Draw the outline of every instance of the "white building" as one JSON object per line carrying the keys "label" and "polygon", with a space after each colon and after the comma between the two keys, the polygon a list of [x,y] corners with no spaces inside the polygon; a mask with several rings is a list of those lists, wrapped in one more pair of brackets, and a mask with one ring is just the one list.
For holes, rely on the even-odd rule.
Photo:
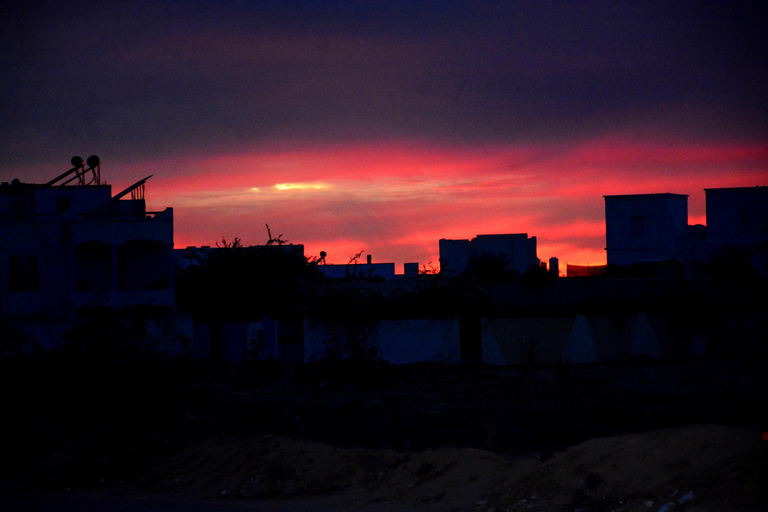
{"label": "white building", "polygon": [[357,263],[355,260],[347,264],[326,264],[318,265],[317,268],[322,275],[329,279],[350,279],[380,281],[386,281],[390,282],[395,280],[395,263],[372,263],[372,255],[367,255],[366,263]]}
{"label": "white building", "polygon": [[686,245],[688,215],[687,210],[687,195],[664,193],[659,194],[645,194],[605,196],[606,236],[607,265],[627,265],[665,262],[673,260],[684,264],[687,256]]}
{"label": "white building", "polygon": [[160,212],[147,212],[144,198],[144,179],[113,197],[111,187],[100,183],[98,157],[88,158],[88,169],[76,156],[71,170],[45,184],[29,184],[16,181],[0,184],[0,326],[4,344],[11,338],[34,344],[43,349],[50,349],[62,343],[61,333],[76,322],[77,313],[88,310],[110,314],[117,309],[141,305],[163,312],[170,311],[175,304],[172,272],[173,212],[170,207]]}
{"label": "white building", "polygon": [[520,234],[505,234],[477,235],[473,240],[461,240],[439,239],[439,247],[441,272],[447,275],[454,275],[459,274],[467,270],[473,257],[488,254],[497,256],[502,255],[508,259],[509,263],[507,270],[514,270],[523,275],[531,267],[537,267],[541,264],[536,251],[536,237],[528,237],[527,233]]}
{"label": "white building", "polygon": [[751,254],[750,261],[762,276],[768,275],[768,254],[761,247],[768,239],[768,187],[757,187],[705,189],[707,226],[706,227],[706,242],[710,258],[715,253],[722,252],[726,246],[742,248]]}

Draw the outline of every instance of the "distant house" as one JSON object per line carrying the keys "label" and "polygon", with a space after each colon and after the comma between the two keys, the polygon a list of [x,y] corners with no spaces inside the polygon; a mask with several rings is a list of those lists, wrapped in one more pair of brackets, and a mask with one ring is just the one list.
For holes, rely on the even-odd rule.
{"label": "distant house", "polygon": [[366,263],[358,263],[354,261],[347,264],[328,264],[318,265],[317,269],[325,277],[329,279],[350,279],[380,281],[394,281],[396,277],[394,263],[372,263],[372,255],[367,255]]}
{"label": "distant house", "polygon": [[30,343],[46,351],[61,344],[63,331],[75,324],[81,314],[112,315],[115,311],[140,306],[161,315],[169,313],[175,305],[172,265],[173,212],[171,208],[156,212],[147,211],[144,195],[145,178],[113,197],[111,187],[100,182],[98,157],[90,157],[87,170],[81,159],[73,158],[74,168],[45,184],[26,184],[17,179],[0,185],[0,331],[4,345]]}
{"label": "distant house", "polygon": [[467,271],[473,257],[488,255],[505,257],[508,264],[507,270],[513,270],[523,275],[530,267],[537,267],[541,264],[537,256],[536,237],[528,237],[527,233],[520,234],[500,234],[478,235],[472,240],[461,240],[439,239],[440,264],[441,270],[445,275],[456,275]]}
{"label": "distant house", "polygon": [[623,266],[674,261],[684,263],[687,257],[686,244],[688,215],[687,210],[687,195],[666,193],[660,194],[646,194],[605,196],[606,240],[607,262],[609,266]]}
{"label": "distant house", "polygon": [[726,247],[735,248],[746,252],[751,263],[760,275],[764,276],[768,275],[768,218],[768,187],[750,187],[705,189],[707,225],[705,235],[709,258],[724,251]]}
{"label": "distant house", "polygon": [[723,265],[738,265],[747,261],[759,275],[768,275],[768,187],[740,187],[734,188],[706,189],[706,225],[687,226],[687,195],[665,193],[605,196],[607,264],[611,266],[632,266],[654,264],[657,275],[681,275],[676,272],[684,267],[686,277],[712,275],[711,261],[719,257]]}

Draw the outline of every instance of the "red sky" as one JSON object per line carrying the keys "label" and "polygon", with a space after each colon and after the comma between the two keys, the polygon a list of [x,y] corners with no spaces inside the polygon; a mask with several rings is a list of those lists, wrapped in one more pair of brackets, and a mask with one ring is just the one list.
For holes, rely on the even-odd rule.
{"label": "red sky", "polygon": [[[763,145],[733,145],[663,144],[617,136],[557,146],[446,146],[432,143],[387,141],[316,147],[291,147],[287,143],[272,148],[208,158],[161,160],[153,164],[154,177],[147,185],[150,208],[175,207],[175,246],[213,245],[222,238],[240,237],[246,245],[266,242],[266,225],[292,243],[303,243],[309,256],[326,250],[329,262],[344,263],[362,249],[376,261],[403,263],[438,264],[438,239],[443,238],[471,238],[478,234],[525,232],[538,238],[538,254],[543,260],[555,255],[565,264],[601,264],[605,262],[604,195],[667,192],[689,194],[689,224],[704,223],[704,189],[765,184],[764,168],[768,153]],[[119,167],[138,175],[127,161]],[[641,172],[643,181],[633,178]]]}
{"label": "red sky", "polygon": [[438,264],[438,240],[496,233],[527,233],[538,238],[539,258],[559,257],[561,264],[604,264],[604,195],[669,192],[689,195],[689,223],[704,223],[704,188],[768,185],[768,13],[762,1],[584,2],[486,0],[482,2],[329,2],[325,1],[103,2],[29,0],[4,4],[0,13],[0,179],[44,183],[67,169],[71,156],[100,155],[103,176],[118,191],[151,174],[146,193],[151,209],[175,208],[175,246],[214,245],[223,237],[257,245],[267,240],[266,225],[292,243],[303,243],[309,256],[326,250],[329,262],[344,263],[361,250],[380,262]]}

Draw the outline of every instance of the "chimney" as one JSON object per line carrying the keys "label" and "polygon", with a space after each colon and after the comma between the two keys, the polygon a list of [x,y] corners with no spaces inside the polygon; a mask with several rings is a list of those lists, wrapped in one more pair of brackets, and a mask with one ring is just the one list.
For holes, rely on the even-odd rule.
{"label": "chimney", "polygon": [[367,263],[368,265],[372,264],[372,255],[368,254],[370,255],[367,255]]}

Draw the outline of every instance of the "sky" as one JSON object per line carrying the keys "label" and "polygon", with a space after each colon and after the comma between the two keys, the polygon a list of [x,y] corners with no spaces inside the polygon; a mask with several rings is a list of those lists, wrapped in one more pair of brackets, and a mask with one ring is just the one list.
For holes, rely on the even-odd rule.
{"label": "sky", "polygon": [[768,185],[768,9],[760,2],[691,1],[591,2],[529,2],[332,2],[294,1],[94,2],[5,2],[0,9],[0,181],[43,183],[69,169],[72,155],[101,157],[101,175],[116,193],[150,174],[145,194],[150,210],[174,207],[174,247],[209,245],[239,237],[246,246],[266,243],[268,223],[273,235],[304,246],[309,257],[325,251],[329,263],[344,263],[361,251],[377,262],[439,267],[438,239],[470,239],[479,234],[524,233],[537,237],[539,258],[559,257],[560,264],[605,264],[604,195],[669,192],[689,195],[689,224],[705,223],[704,188]]}

